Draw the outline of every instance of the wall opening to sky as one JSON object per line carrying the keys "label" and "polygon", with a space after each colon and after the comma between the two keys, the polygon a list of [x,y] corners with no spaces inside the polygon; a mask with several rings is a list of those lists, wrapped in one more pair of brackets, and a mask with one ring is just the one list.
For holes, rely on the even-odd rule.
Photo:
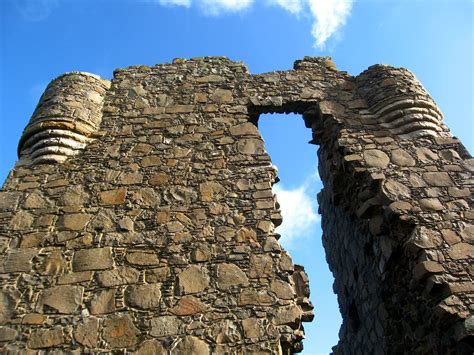
{"label": "wall opening to sky", "polygon": [[333,277],[329,269],[322,244],[322,232],[316,196],[323,186],[318,174],[317,146],[307,143],[312,139],[311,130],[305,127],[302,115],[292,114],[260,114],[258,121],[258,127],[265,142],[266,149],[278,171],[279,182],[272,187],[277,196],[283,216],[283,223],[275,231],[281,235],[280,242],[293,258],[294,263],[303,265],[308,274],[310,280],[311,300],[315,308],[315,319],[310,323],[304,323],[305,331],[304,349],[302,354],[327,354],[331,352],[331,347],[338,343],[338,333],[342,322],[336,296],[333,291]]}

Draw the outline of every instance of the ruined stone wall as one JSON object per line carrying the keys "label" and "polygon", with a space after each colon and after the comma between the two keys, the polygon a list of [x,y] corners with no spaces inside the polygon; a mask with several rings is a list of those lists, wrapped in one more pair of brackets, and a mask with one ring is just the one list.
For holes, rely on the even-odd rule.
{"label": "ruined stone wall", "polygon": [[302,114],[306,124],[313,132],[313,143],[319,145],[319,171],[325,187],[318,196],[323,224],[323,239],[343,318],[336,354],[434,353],[468,353],[472,351],[473,245],[472,181],[473,159],[442,123],[442,114],[411,72],[387,66],[373,66],[356,78],[337,70],[329,58],[306,58],[295,63],[295,69],[251,76],[243,64],[217,57],[176,60],[171,64],[132,67],[117,70],[111,83],[85,73],[69,73],[51,82],[19,143],[20,160],[10,174],[0,194],[0,240],[1,244],[0,341],[7,352],[58,350],[153,353],[289,353],[302,350],[303,322],[313,320],[307,275],[280,246],[274,228],[283,222],[271,186],[278,180],[257,127],[260,113],[291,112]]}

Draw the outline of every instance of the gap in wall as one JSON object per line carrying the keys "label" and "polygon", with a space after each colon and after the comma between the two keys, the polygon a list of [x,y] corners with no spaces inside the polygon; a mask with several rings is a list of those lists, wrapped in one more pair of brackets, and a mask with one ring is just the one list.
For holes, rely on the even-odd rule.
{"label": "gap in wall", "polygon": [[339,339],[338,334],[342,321],[336,296],[333,292],[332,284],[334,280],[327,263],[322,243],[322,233],[316,195],[323,188],[317,172],[317,146],[307,143],[312,139],[311,130],[305,127],[302,115],[294,114],[260,114],[258,121],[258,127],[262,136],[265,141],[265,145],[274,165],[278,168],[279,183],[273,186],[273,190],[276,194],[283,214],[283,224],[275,231],[281,234],[280,242],[293,258],[293,262],[304,266],[310,281],[311,301],[315,307],[315,319],[310,323],[303,323],[305,330],[304,350],[302,354],[320,355],[330,353],[332,346],[336,345]]}

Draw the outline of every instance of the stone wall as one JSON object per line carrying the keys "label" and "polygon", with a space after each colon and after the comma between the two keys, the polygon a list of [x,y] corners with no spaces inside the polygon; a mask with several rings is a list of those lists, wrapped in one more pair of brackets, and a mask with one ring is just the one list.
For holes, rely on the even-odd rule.
{"label": "stone wall", "polygon": [[323,226],[323,239],[343,318],[336,354],[432,353],[453,354],[472,352],[473,267],[472,158],[442,122],[440,110],[408,70],[376,65],[356,77],[337,70],[329,58],[305,58],[296,62],[294,69],[251,76],[244,65],[219,57],[205,57],[154,66],[138,66],[116,70],[111,84],[85,73],[67,74],[50,83],[19,144],[20,159],[0,192],[1,292],[0,341],[7,352],[54,350],[154,353],[293,353],[302,349],[303,322],[313,320],[307,276],[281,247],[274,229],[283,221],[271,186],[278,180],[257,127],[259,114],[271,112],[301,113],[319,148],[319,171],[325,187],[318,196]]}

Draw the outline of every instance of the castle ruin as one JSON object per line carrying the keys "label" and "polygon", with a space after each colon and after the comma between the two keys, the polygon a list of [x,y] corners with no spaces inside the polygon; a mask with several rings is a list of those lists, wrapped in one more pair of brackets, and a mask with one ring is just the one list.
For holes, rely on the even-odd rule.
{"label": "castle ruin", "polygon": [[295,62],[294,69],[251,76],[244,65],[221,57],[204,57],[153,66],[136,66],[116,70],[111,83],[89,73],[67,73],[50,82],[21,138],[18,149],[19,159],[0,192],[0,343],[4,353],[107,352],[145,354],[288,354],[302,350],[303,323],[314,319],[307,275],[280,246],[274,228],[283,222],[272,186],[278,179],[257,127],[260,113],[300,113],[319,148],[319,173],[325,186],[318,196],[323,228],[323,241],[343,319],[335,354],[471,354],[473,350],[473,300],[474,214],[472,201],[474,160],[443,123],[441,112],[414,76],[406,69],[377,64],[355,77],[338,70],[329,58],[306,58]]}

